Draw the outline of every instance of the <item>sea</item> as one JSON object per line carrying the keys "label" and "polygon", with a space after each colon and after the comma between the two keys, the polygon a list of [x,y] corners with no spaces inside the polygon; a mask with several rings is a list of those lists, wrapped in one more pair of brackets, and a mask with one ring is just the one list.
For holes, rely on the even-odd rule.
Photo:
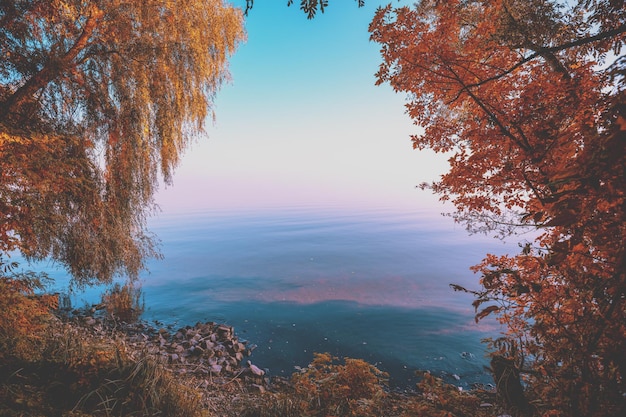
{"label": "sea", "polygon": [[[479,263],[487,253],[504,254],[519,251],[516,242],[507,243],[484,235],[471,235],[460,225],[432,210],[383,208],[333,209],[318,207],[210,210],[173,214],[161,214],[150,221],[150,228],[160,239],[163,259],[150,261],[141,281],[146,309],[143,318],[160,326],[180,327],[208,321],[231,325],[240,339],[256,346],[249,359],[271,375],[288,376],[309,364],[316,352],[366,360],[390,375],[390,386],[400,389],[412,389],[420,372],[427,371],[463,389],[493,382],[488,370],[485,338],[498,337],[503,329],[492,319],[475,322],[471,295],[453,291],[449,284],[459,284],[477,290],[479,277],[469,270],[470,266]],[[74,307],[96,303],[103,289],[97,287],[72,294]],[[70,279],[62,269],[48,263],[42,267],[54,278],[56,291],[65,291]]]}

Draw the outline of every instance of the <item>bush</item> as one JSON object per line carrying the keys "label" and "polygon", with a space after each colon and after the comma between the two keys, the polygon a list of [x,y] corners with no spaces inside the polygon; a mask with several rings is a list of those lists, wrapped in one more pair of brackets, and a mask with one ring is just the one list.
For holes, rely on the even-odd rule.
{"label": "bush", "polygon": [[105,307],[108,316],[114,320],[129,323],[137,321],[143,312],[145,307],[142,294],[140,287],[136,287],[132,282],[128,282],[121,286],[118,282],[102,296],[102,303]]}
{"label": "bush", "polygon": [[46,274],[36,274],[32,272],[24,272],[16,273],[12,271],[19,266],[15,263],[7,263],[0,257],[0,359],[3,355],[11,354],[20,359],[39,359],[45,347],[46,338],[43,337],[52,318],[51,309],[57,307],[59,298],[55,295],[37,295],[36,291],[45,289],[44,283],[49,280]]}
{"label": "bush", "polygon": [[464,392],[457,387],[446,383],[442,380],[433,376],[429,372],[424,372],[422,380],[418,383],[417,387],[421,395],[413,397],[407,402],[407,408],[401,417],[445,417],[468,416],[481,417],[493,416],[493,407],[480,407],[481,399],[477,396],[478,392]]}
{"label": "bush", "polygon": [[383,400],[386,396],[384,389],[387,379],[387,374],[379,370],[374,366],[360,359],[345,358],[343,364],[336,358],[327,353],[322,354],[316,353],[313,362],[302,372],[293,375],[292,380],[295,389],[296,397],[308,404],[308,411],[316,411],[308,415],[323,416],[369,416],[380,415]]}

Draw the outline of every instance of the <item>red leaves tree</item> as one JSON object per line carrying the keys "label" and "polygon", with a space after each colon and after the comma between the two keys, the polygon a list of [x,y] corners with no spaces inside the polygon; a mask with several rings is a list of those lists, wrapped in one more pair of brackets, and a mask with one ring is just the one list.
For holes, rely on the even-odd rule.
{"label": "red leaves tree", "polygon": [[414,148],[450,152],[450,170],[438,182],[426,185],[457,206],[456,218],[473,230],[497,230],[506,234],[520,227],[533,227],[542,233],[516,257],[488,257],[474,270],[482,273],[483,290],[476,293],[477,320],[493,313],[509,329],[505,337],[492,343],[497,353],[512,358],[528,377],[529,388],[550,405],[539,410],[553,409],[566,415],[616,415],[626,411],[624,384],[626,373],[626,271],[624,197],[625,190],[626,100],[625,88],[626,58],[621,54],[626,32],[626,9],[622,2],[581,0],[574,4],[544,0],[424,0],[414,7],[379,9],[370,27],[372,39],[382,45],[383,62],[378,73],[378,83],[389,82],[395,90],[408,93],[407,112],[424,131],[412,137]]}

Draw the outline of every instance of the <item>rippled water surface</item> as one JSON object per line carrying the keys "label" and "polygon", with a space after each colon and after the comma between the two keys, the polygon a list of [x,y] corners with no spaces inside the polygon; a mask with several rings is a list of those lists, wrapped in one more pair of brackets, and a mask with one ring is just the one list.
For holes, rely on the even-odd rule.
{"label": "rippled water surface", "polygon": [[493,323],[475,324],[469,296],[451,291],[449,283],[457,283],[475,287],[478,279],[468,268],[482,259],[487,252],[504,253],[508,248],[492,238],[472,236],[446,218],[431,214],[377,210],[362,211],[294,209],[229,212],[208,212],[174,216],[162,216],[152,222],[151,229],[161,238],[164,260],[150,262],[150,273],[142,276],[148,319],[181,326],[209,320],[233,325],[239,337],[258,345],[251,359],[274,374],[289,375],[296,366],[307,366],[315,352],[329,352],[338,356],[363,358],[391,373],[392,383],[402,386],[411,384],[415,369],[428,370],[462,386],[477,382],[490,382],[482,367],[486,364],[481,337],[497,335],[498,329]]}

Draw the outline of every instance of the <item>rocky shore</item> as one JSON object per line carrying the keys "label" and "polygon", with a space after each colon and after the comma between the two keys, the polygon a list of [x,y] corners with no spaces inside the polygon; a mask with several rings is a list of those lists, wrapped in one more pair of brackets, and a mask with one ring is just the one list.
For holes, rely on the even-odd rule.
{"label": "rocky shore", "polygon": [[313,362],[288,379],[268,376],[269,372],[252,363],[249,358],[255,346],[237,336],[234,328],[225,324],[206,322],[182,327],[142,321],[125,322],[114,316],[100,304],[76,310],[68,308],[56,311],[45,336],[53,340],[43,357],[30,360],[6,355],[0,365],[0,402],[0,415],[14,416],[33,415],[53,415],[77,417],[94,417],[114,415],[152,415],[157,412],[163,415],[186,416],[262,417],[279,415],[289,417],[328,415],[349,415],[403,417],[422,415],[441,417],[449,415],[473,415],[479,417],[491,417],[504,415],[494,402],[496,393],[483,391],[465,392],[426,373],[414,392],[389,390],[384,373],[361,359],[335,358],[328,354],[317,354]]}
{"label": "rocky shore", "polygon": [[235,382],[262,393],[271,386],[270,378],[266,376],[267,370],[260,368],[247,359],[256,346],[237,337],[234,327],[213,322],[198,323],[178,328],[172,325],[162,326],[157,321],[154,325],[142,320],[132,323],[120,322],[102,312],[103,305],[95,305],[88,308],[66,311],[59,315],[61,319],[79,327],[97,337],[114,337],[121,341],[131,356],[150,355],[176,374],[199,380],[201,388]]}

